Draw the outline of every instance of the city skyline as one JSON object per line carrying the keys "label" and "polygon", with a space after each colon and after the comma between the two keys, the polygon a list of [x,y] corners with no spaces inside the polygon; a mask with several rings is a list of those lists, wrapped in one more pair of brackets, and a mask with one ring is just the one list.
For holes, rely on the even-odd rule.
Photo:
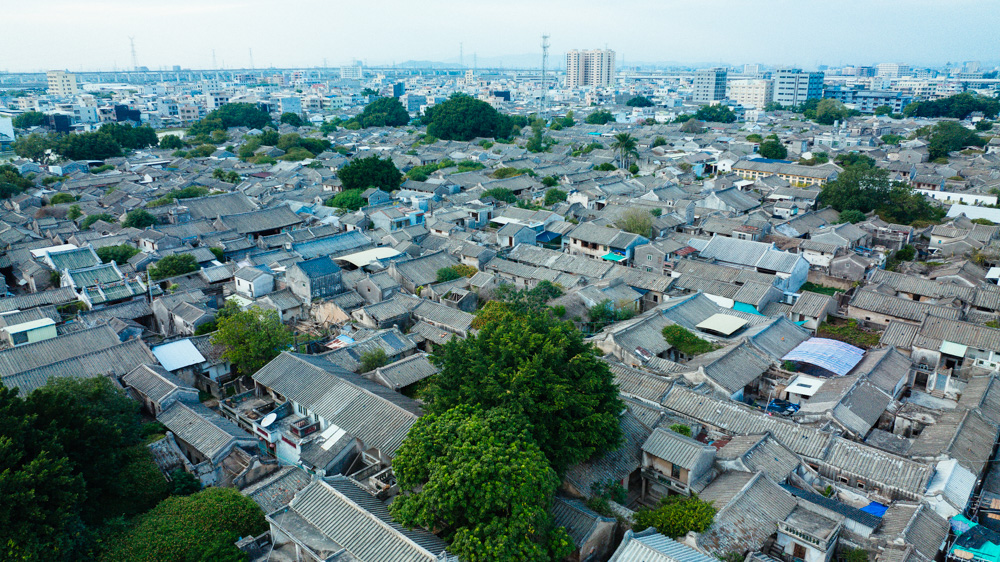
{"label": "city skyline", "polygon": [[[168,3],[157,0],[139,5],[110,0],[94,4],[45,0],[11,7],[8,21],[31,21],[57,14],[43,35],[24,25],[4,30],[14,48],[0,62],[0,70],[18,72],[63,69],[72,71],[132,68],[129,36],[134,36],[138,64],[154,70],[179,65],[186,68],[295,67],[338,66],[359,59],[372,66],[387,66],[408,61],[427,61],[488,67],[499,62],[541,60],[540,35],[551,34],[551,60],[558,63],[564,53],[574,49],[610,48],[616,51],[620,68],[638,64],[723,65],[755,62],[812,69],[818,65],[873,64],[881,62],[903,62],[919,66],[937,66],[969,60],[996,63],[996,55],[982,47],[992,43],[1000,13],[991,2],[980,0],[928,1],[842,2],[833,10],[783,0],[750,4],[727,0],[704,2],[630,2],[613,13],[622,21],[609,23],[606,4],[593,1],[539,4],[517,0],[490,7],[447,1],[433,2],[414,12],[412,5],[392,0],[375,12],[363,6],[336,6],[315,2],[298,3],[295,10],[267,14],[268,5],[254,0],[205,4],[186,0]],[[316,20],[330,25],[302,33],[294,30]],[[447,26],[449,34],[425,33],[436,25]],[[705,26],[686,24],[693,21],[711,21]]]}

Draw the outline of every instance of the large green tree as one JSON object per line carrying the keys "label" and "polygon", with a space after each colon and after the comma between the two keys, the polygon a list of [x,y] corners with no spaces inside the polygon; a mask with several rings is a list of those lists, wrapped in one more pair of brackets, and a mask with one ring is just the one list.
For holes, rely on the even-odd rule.
{"label": "large green tree", "polygon": [[141,251],[137,247],[126,244],[111,246],[106,246],[95,249],[98,256],[105,264],[113,261],[118,264],[123,264]]}
{"label": "large green tree", "polygon": [[571,323],[559,321],[545,311],[540,312],[500,314],[480,327],[480,333],[466,339],[454,339],[435,351],[432,360],[441,370],[427,388],[428,411],[439,414],[459,405],[478,404],[485,409],[501,407],[525,417],[536,442],[559,474],[572,465],[612,449],[618,445],[621,434],[617,416],[623,406],[606,363],[599,360],[599,353]]}
{"label": "large green tree", "polygon": [[760,144],[759,151],[760,156],[766,158],[780,160],[787,157],[787,149],[779,140],[769,138]]}
{"label": "large green tree", "polygon": [[588,115],[585,119],[585,123],[590,124],[603,125],[615,121],[615,117],[611,112],[603,110],[598,110]]}
{"label": "large green tree", "polygon": [[500,113],[487,103],[465,94],[455,93],[446,101],[426,109],[420,120],[427,125],[427,134],[440,139],[463,141],[469,141],[477,137],[508,138],[514,135],[516,126],[514,120]]}
{"label": "large green tree", "polygon": [[355,119],[359,123],[362,128],[375,127],[388,127],[403,126],[408,124],[410,120],[409,114],[398,99],[394,97],[381,97],[369,103]]}
{"label": "large green tree", "polygon": [[843,122],[847,118],[856,113],[846,107],[839,101],[831,98],[827,98],[818,102],[815,112],[815,121],[821,124],[830,125],[837,121]]}
{"label": "large green tree", "polygon": [[374,155],[366,158],[355,158],[339,169],[337,173],[345,190],[354,189],[365,189],[371,187],[376,187],[388,192],[397,190],[402,180],[402,175],[390,158],[383,159]]}
{"label": "large green tree", "polygon": [[44,126],[48,124],[48,117],[45,113],[36,111],[29,111],[13,117],[13,127],[17,128],[24,129],[36,126]]}
{"label": "large green tree", "polygon": [[672,538],[679,538],[692,531],[698,533],[705,532],[711,525],[717,510],[712,505],[699,499],[697,495],[689,496],[665,496],[661,501],[660,505],[655,509],[642,508],[635,513],[633,528],[637,530],[644,530],[653,526],[658,532]]}
{"label": "large green tree", "polygon": [[358,210],[368,203],[361,195],[363,191],[360,189],[349,189],[339,193],[333,197],[327,199],[324,203],[326,206],[354,211]]}
{"label": "large green tree", "polygon": [[158,145],[159,140],[154,130],[148,125],[144,126],[134,127],[130,124],[109,123],[102,126],[98,131],[109,134],[112,138],[122,149],[131,150]]}
{"label": "large green tree", "polygon": [[55,143],[55,151],[64,157],[71,160],[102,160],[113,157],[122,156],[123,152],[121,147],[110,134],[99,130],[95,132],[62,135]]}
{"label": "large green tree", "polygon": [[144,229],[148,227],[157,225],[159,221],[157,218],[147,211],[143,209],[137,209],[127,213],[126,217],[122,224],[125,227],[129,228]]}
{"label": "large green tree", "polygon": [[904,108],[903,112],[906,117],[946,117],[956,119],[965,119],[972,113],[978,111],[982,112],[989,118],[995,118],[1000,110],[1000,100],[982,96],[969,92],[965,92],[948,97],[934,100],[911,103]]}
{"label": "large green tree", "polygon": [[648,97],[642,96],[635,96],[626,102],[626,105],[632,107],[651,107],[655,104]]}
{"label": "large green tree", "polygon": [[970,130],[953,121],[940,121],[932,128],[928,137],[929,143],[928,150],[930,159],[947,158],[950,152],[963,149],[969,146],[980,147],[985,146],[987,141]]}
{"label": "large green tree", "polygon": [[450,543],[450,551],[467,562],[560,561],[573,550],[572,542],[564,529],[553,524],[549,511],[559,479],[530,435],[519,415],[502,408],[486,412],[470,406],[460,406],[440,413],[425,415],[414,424],[392,463],[402,493],[391,506],[392,514],[404,525],[419,526],[440,531]]}
{"label": "large green tree", "polygon": [[192,135],[210,135],[213,130],[225,130],[231,127],[244,127],[261,129],[272,122],[267,112],[261,110],[255,103],[228,103],[208,113],[206,117],[191,126],[188,133]]}
{"label": "large green tree", "polygon": [[714,105],[702,105],[694,115],[696,119],[707,122],[732,123],[737,120],[737,116],[728,106],[720,104]]}
{"label": "large green tree", "polygon": [[55,152],[55,135],[44,135],[40,133],[30,133],[32,134],[19,136],[13,143],[12,148],[18,156],[41,163],[47,163],[53,159],[53,152]]}
{"label": "large green tree", "polygon": [[864,213],[875,211],[883,220],[896,223],[909,224],[915,221],[929,221],[938,220],[943,217],[944,211],[931,203],[929,199],[916,192],[907,184],[900,182],[890,182],[888,170],[870,166],[862,161],[854,165],[846,167],[838,176],[836,180],[830,182],[820,191],[819,202],[823,205],[828,205],[839,211],[855,210]]}
{"label": "large green tree", "polygon": [[291,332],[281,321],[276,310],[265,310],[253,305],[247,310],[233,310],[233,305],[227,305],[227,313],[217,320],[218,329],[212,339],[213,343],[224,346],[223,358],[231,362],[242,375],[251,375],[289,347],[292,342]]}
{"label": "large green tree", "polygon": [[198,262],[192,254],[171,254],[162,258],[153,265],[148,267],[148,272],[151,280],[157,280],[182,275],[199,270]]}
{"label": "large green tree", "polygon": [[617,153],[621,168],[628,168],[632,159],[638,155],[637,148],[638,144],[638,140],[629,133],[623,132],[615,135],[610,147],[613,150]]}
{"label": "large green tree", "polygon": [[109,562],[127,561],[132,562],[234,562],[247,559],[234,545],[238,537],[255,536],[268,528],[263,513],[255,502],[232,488],[210,488],[188,496],[177,496],[166,499],[149,512],[140,517],[126,530],[110,539],[101,560]]}
{"label": "large green tree", "polygon": [[32,181],[23,177],[12,165],[4,164],[0,166],[0,198],[7,198],[19,194],[25,190],[31,188],[33,185]]}
{"label": "large green tree", "polygon": [[299,115],[295,113],[291,112],[285,112],[280,115],[279,122],[283,124],[287,124],[296,127],[302,127],[305,123]]}

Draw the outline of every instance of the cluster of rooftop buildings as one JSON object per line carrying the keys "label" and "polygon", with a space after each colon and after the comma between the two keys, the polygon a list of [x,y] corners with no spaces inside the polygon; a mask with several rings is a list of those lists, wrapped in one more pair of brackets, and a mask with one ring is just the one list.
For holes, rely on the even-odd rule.
{"label": "cluster of rooftop buildings", "polygon": [[[240,488],[268,514],[269,532],[240,542],[254,560],[449,560],[444,541],[425,530],[402,529],[384,507],[398,492],[390,461],[422,410],[410,391],[438,371],[428,356],[449,340],[473,336],[475,311],[504,284],[527,290],[551,281],[564,293],[548,304],[562,308],[604,356],[624,399],[622,448],[569,469],[552,513],[575,541],[574,560],[663,560],[698,562],[735,552],[752,560],[828,562],[845,548],[865,549],[871,560],[977,559],[998,562],[1000,491],[995,455],[1000,423],[1000,237],[1000,216],[993,191],[1000,188],[1000,145],[950,156],[948,164],[931,164],[923,139],[887,146],[884,134],[907,136],[935,120],[856,117],[832,127],[810,123],[785,111],[759,112],[751,119],[686,133],[676,124],[639,125],[689,110],[702,78],[716,92],[722,69],[688,76],[663,92],[621,76],[607,108],[617,121],[552,130],[558,144],[543,154],[488,139],[424,143],[419,129],[379,128],[330,132],[281,124],[278,132],[326,138],[338,147],[305,161],[255,165],[236,158],[239,147],[258,131],[235,127],[212,156],[186,159],[155,148],[104,161],[114,169],[92,175],[92,162],[11,162],[35,187],[4,201],[0,213],[0,381],[27,393],[54,377],[110,377],[170,430],[150,448],[165,474],[182,467],[205,484]],[[361,86],[380,84],[357,66],[336,85],[311,84],[307,76],[258,84],[163,84],[112,94],[112,100],[153,125],[183,124],[226,102],[253,101],[277,114],[293,108],[314,123],[361,109]],[[920,227],[888,223],[871,214],[852,225],[818,202],[820,190],[842,172],[835,155],[858,151],[950,210],[945,223]],[[250,377],[238,377],[206,331],[226,303],[275,310],[305,345],[283,353]],[[650,531],[623,532],[616,519],[594,512],[583,503],[605,482],[618,482],[629,495],[612,509],[622,518],[669,495],[698,495],[719,510],[709,530],[672,540]],[[374,154],[390,159],[401,171],[445,162],[423,182],[407,178],[396,190],[367,189],[362,209],[347,213],[322,204],[344,188],[336,172],[353,159]],[[531,87],[512,77],[497,83],[475,75],[406,78],[405,94],[431,102],[464,87],[513,112],[531,107]],[[621,131],[638,138],[637,174],[593,169],[618,160],[609,143]],[[717,348],[691,357],[664,340],[662,330],[678,324]],[[192,272],[154,282],[146,274],[162,257],[189,254],[199,266]],[[8,109],[51,109],[105,99],[76,91],[53,105],[43,96],[6,100]],[[549,92],[552,111],[579,110],[601,87]],[[752,135],[777,135],[790,154],[786,161],[761,159]],[[588,321],[588,309],[603,303],[629,312],[630,319],[601,327]],[[153,214],[158,224],[145,229],[123,228],[121,219],[138,208]],[[102,262],[99,249],[124,244],[139,251],[124,263]],[[623,217],[637,209],[651,213],[648,232],[623,231]],[[914,245],[920,259],[887,271],[892,252]],[[151,207],[178,189],[203,186],[209,194]],[[648,92],[661,105],[639,109],[612,102]],[[545,178],[553,178],[567,200],[544,207]],[[851,326],[868,336],[861,347],[830,338]],[[474,267],[474,276],[440,281],[438,271],[458,265]],[[365,373],[363,355],[383,351],[389,363]],[[82,216],[71,220],[68,203],[50,204],[59,193],[71,194]],[[488,195],[494,188],[510,189],[521,205],[507,204]],[[119,219],[80,227],[84,217],[103,213]],[[497,180],[498,168],[533,171]],[[170,99],[193,108],[172,116]],[[216,169],[236,174],[236,183],[217,179]],[[482,165],[463,173],[448,161]],[[380,92],[389,96],[397,81],[385,79]],[[808,97],[815,75],[801,72]],[[829,163],[800,164],[823,152]],[[74,129],[98,124],[73,117]],[[339,96],[342,109],[323,105]]]}

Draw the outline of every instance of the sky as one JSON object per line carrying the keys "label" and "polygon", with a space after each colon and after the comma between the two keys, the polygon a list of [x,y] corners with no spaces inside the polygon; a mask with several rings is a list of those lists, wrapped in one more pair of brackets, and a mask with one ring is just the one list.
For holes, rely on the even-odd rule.
{"label": "sky", "polygon": [[610,0],[420,0],[288,0],[281,2],[258,0],[33,0],[6,5],[0,27],[5,46],[0,53],[0,71],[36,71],[59,68],[74,71],[132,67],[129,37],[134,37],[138,64],[155,70],[162,67],[213,68],[213,49],[217,67],[249,67],[251,48],[254,68],[336,66],[358,60],[372,66],[422,60],[458,63],[461,48],[465,65],[471,67],[474,53],[481,66],[509,60],[506,66],[541,56],[541,35],[550,35],[550,59],[561,66],[566,50],[607,47],[615,50],[619,64],[674,62],[687,65],[759,63],[813,68],[822,63],[830,66],[900,62],[929,67],[975,59],[993,65],[999,57],[1000,4],[995,0]]}

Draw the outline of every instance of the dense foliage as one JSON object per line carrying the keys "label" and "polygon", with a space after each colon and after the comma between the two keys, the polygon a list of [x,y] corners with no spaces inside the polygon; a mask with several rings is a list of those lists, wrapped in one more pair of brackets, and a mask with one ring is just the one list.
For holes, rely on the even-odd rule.
{"label": "dense foliage", "polygon": [[29,179],[22,177],[15,167],[9,164],[0,165],[0,197],[5,199],[19,194],[33,186],[33,183]]}
{"label": "dense foliage", "polygon": [[389,361],[386,353],[381,347],[377,347],[363,353],[359,356],[360,362],[360,368],[362,373],[366,373],[382,367],[388,364]]}
{"label": "dense foliage", "polygon": [[199,269],[198,263],[192,254],[171,254],[162,258],[153,265],[148,267],[148,272],[151,280],[158,280],[185,274],[193,272]]}
{"label": "dense foliage", "polygon": [[464,94],[456,93],[444,102],[427,108],[420,119],[427,127],[427,134],[440,139],[466,141],[479,137],[505,139],[514,136],[526,122],[500,113],[487,103]]}
{"label": "dense foliage", "polygon": [[116,143],[124,150],[133,150],[158,145],[158,138],[153,128],[147,125],[134,127],[130,124],[109,123],[102,126],[98,132],[109,134]]}
{"label": "dense foliage", "polygon": [[692,531],[699,533],[703,532],[711,526],[717,511],[712,505],[699,499],[697,495],[685,496],[677,495],[663,497],[660,504],[656,509],[640,508],[633,517],[633,530],[644,530],[653,526],[658,532],[671,538],[679,538]]}
{"label": "dense foliage", "polygon": [[568,195],[565,191],[552,187],[545,192],[544,203],[547,207],[567,200]]}
{"label": "dense foliage", "polygon": [[287,124],[291,126],[298,127],[305,125],[305,123],[299,115],[295,113],[291,112],[283,112],[279,118],[279,122],[283,124]]}
{"label": "dense foliage", "polygon": [[122,148],[109,133],[100,130],[96,132],[70,134],[57,137],[53,150],[66,158],[72,160],[102,160],[123,155]]}
{"label": "dense foliage", "polygon": [[24,129],[37,126],[44,126],[48,124],[48,117],[45,113],[36,111],[28,111],[14,117],[12,121],[13,127],[21,129]]}
{"label": "dense foliage", "polygon": [[572,542],[564,529],[553,524],[549,511],[559,479],[526,428],[527,421],[506,407],[486,411],[470,406],[458,406],[444,411],[423,416],[415,423],[392,463],[403,495],[397,497],[389,509],[402,524],[439,530],[450,543],[450,552],[469,562],[537,560],[561,560],[573,550]]}
{"label": "dense foliage", "polygon": [[485,191],[482,195],[482,198],[491,197],[496,200],[510,204],[516,203],[517,199],[516,195],[509,188],[497,187]]}
{"label": "dense foliage", "polygon": [[625,303],[620,306],[618,303],[613,303],[610,299],[606,299],[598,303],[588,309],[587,314],[589,320],[588,327],[589,332],[598,332],[608,325],[632,318],[636,312],[634,308]]}
{"label": "dense foliage", "polygon": [[704,105],[700,107],[694,115],[696,119],[707,122],[734,123],[737,119],[736,114],[726,105],[719,104],[715,105]]}
{"label": "dense foliage", "polygon": [[150,508],[166,495],[166,482],[142,441],[138,404],[103,376],[89,379],[58,378],[22,398],[15,389],[0,387],[0,494],[5,499],[0,504],[0,558],[7,560],[74,560],[91,559],[96,537],[106,521],[118,517],[135,515]]}
{"label": "dense foliage", "polygon": [[354,119],[362,128],[375,127],[388,127],[403,126],[408,124],[410,120],[410,116],[406,109],[398,99],[394,97],[381,97],[366,105],[362,112]]}
{"label": "dense foliage", "polygon": [[139,248],[126,244],[111,246],[105,246],[96,249],[96,253],[103,263],[108,263],[113,261],[118,264],[123,264],[140,252]]}
{"label": "dense foliage", "polygon": [[666,342],[683,354],[689,356],[694,356],[713,351],[719,347],[710,342],[700,338],[690,331],[678,324],[674,324],[663,327],[662,334]]}
{"label": "dense foliage", "polygon": [[168,134],[162,137],[159,142],[159,147],[164,149],[175,150],[183,148],[186,144],[178,135]]}
{"label": "dense foliage", "polygon": [[130,528],[110,540],[106,551],[101,559],[108,562],[193,562],[206,561],[233,562],[245,560],[245,555],[233,546],[238,537],[258,535],[268,528],[262,511],[254,501],[232,488],[209,488],[194,495],[169,497],[147,513],[139,517]]}
{"label": "dense foliage", "polygon": [[845,222],[854,224],[866,220],[866,215],[862,212],[857,210],[851,209],[843,211],[839,214],[838,220],[843,223]]}
{"label": "dense foliage", "polygon": [[602,125],[615,121],[615,117],[611,112],[603,110],[599,110],[592,113],[585,118],[585,123],[589,124]]}
{"label": "dense foliage", "polygon": [[159,221],[157,218],[144,209],[137,209],[127,213],[126,217],[122,224],[125,227],[129,228],[144,229],[148,227],[157,225]]}
{"label": "dense foliage", "polygon": [[900,182],[890,182],[888,170],[870,166],[866,163],[860,162],[844,169],[837,178],[823,187],[818,199],[821,205],[828,205],[839,211],[855,210],[864,213],[875,211],[884,221],[909,225],[915,221],[937,221],[944,216],[944,211],[907,184]]}
{"label": "dense foliage", "polygon": [[240,310],[234,304],[228,303],[217,319],[218,329],[211,341],[226,348],[222,357],[232,363],[240,374],[251,375],[292,345],[292,334],[282,322],[276,310],[265,310],[253,305],[247,310]]}
{"label": "dense foliage", "polygon": [[838,100],[827,98],[819,101],[816,105],[814,120],[820,124],[831,125],[837,121],[842,122],[852,116],[860,115],[859,111],[850,109]]}
{"label": "dense foliage", "polygon": [[654,104],[652,100],[647,97],[643,96],[635,96],[627,101],[626,105],[630,107],[652,107]]}
{"label": "dense foliage", "polygon": [[445,282],[455,280],[464,277],[471,277],[479,271],[475,267],[463,264],[458,264],[450,267],[440,269],[436,272],[437,282]]}
{"label": "dense foliage", "polygon": [[958,94],[935,100],[914,102],[906,106],[903,110],[903,114],[907,117],[944,117],[958,119],[964,119],[974,112],[983,112],[987,118],[995,118],[1000,110],[1000,100],[984,97],[968,92]]}
{"label": "dense foliage", "polygon": [[929,132],[928,138],[929,142],[928,151],[931,159],[946,158],[950,152],[960,150],[970,146],[975,147],[982,147],[986,145],[987,141],[970,130],[953,121],[940,121]]}
{"label": "dense foliage", "polygon": [[388,192],[397,190],[402,180],[402,175],[390,159],[383,159],[374,155],[366,158],[355,158],[339,169],[338,175],[345,190],[352,189],[365,189],[369,187],[376,187]]}
{"label": "dense foliage", "polygon": [[201,120],[190,127],[188,133],[192,135],[198,135],[202,134],[209,135],[216,130],[224,131],[231,127],[243,127],[261,129],[271,123],[270,116],[253,103],[228,103],[210,112]]}
{"label": "dense foliage", "polygon": [[622,213],[615,221],[615,226],[625,231],[649,238],[651,234],[654,218],[652,214],[647,210],[642,208],[631,208]]}
{"label": "dense foliage", "polygon": [[110,214],[106,213],[96,213],[98,214],[87,215],[81,222],[79,227],[83,230],[88,230],[95,222],[102,221],[112,223],[117,222],[116,218]]}
{"label": "dense foliage", "polygon": [[776,138],[770,138],[770,137],[760,144],[759,149],[760,156],[771,159],[781,160],[787,157],[787,148]]}
{"label": "dense foliage", "polygon": [[545,311],[539,312],[497,314],[496,319],[481,326],[478,334],[463,340],[457,338],[436,349],[431,359],[441,370],[424,394],[429,397],[428,411],[439,414],[462,404],[478,404],[484,409],[505,408],[513,414],[522,415],[529,424],[532,436],[558,473],[572,465],[614,448],[621,439],[617,416],[621,406],[612,375],[594,347],[584,341],[582,334],[569,323],[558,321]]}
{"label": "dense foliage", "polygon": [[326,206],[354,211],[358,210],[365,206],[367,202],[362,196],[363,190],[359,189],[349,189],[339,193],[332,197],[327,199],[324,203]]}
{"label": "dense foliage", "polygon": [[832,339],[844,342],[859,348],[866,349],[872,348],[878,345],[880,340],[880,334],[876,332],[871,332],[866,330],[859,326],[856,320],[851,319],[841,324],[833,324],[826,322],[822,323],[817,330],[817,337]]}

